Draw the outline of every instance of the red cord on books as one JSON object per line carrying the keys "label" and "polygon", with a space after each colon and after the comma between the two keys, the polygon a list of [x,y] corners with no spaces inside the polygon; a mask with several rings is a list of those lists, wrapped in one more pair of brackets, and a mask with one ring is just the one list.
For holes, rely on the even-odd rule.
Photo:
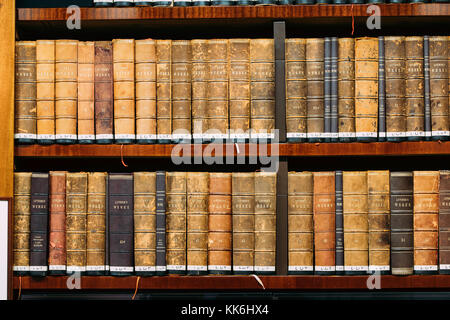
{"label": "red cord on books", "polygon": [[135,291],[133,296],[132,299],[133,300],[134,300],[138,290],[139,280],[140,280],[140,276],[137,277],[137,278]]}
{"label": "red cord on books", "polygon": [[354,4],[352,4],[351,7],[352,24],[352,37],[354,34]]}
{"label": "red cord on books", "polygon": [[125,145],[121,144],[121,150],[120,148],[121,154],[121,162],[124,167],[128,167],[128,165],[124,163],[123,156],[123,146]]}

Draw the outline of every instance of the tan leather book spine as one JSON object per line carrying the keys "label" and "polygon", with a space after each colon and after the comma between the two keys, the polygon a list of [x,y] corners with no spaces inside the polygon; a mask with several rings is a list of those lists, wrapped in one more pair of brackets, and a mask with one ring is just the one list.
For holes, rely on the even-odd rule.
{"label": "tan leather book spine", "polygon": [[208,40],[200,39],[191,40],[192,58],[192,132],[194,140],[199,140],[203,139],[203,135],[208,129],[207,117],[208,81],[208,62],[207,58],[208,52]]}
{"label": "tan leather book spine", "polygon": [[343,200],[344,232],[344,271],[349,274],[367,274],[369,262],[368,257],[369,234],[368,223],[368,200],[367,171],[343,171]]}
{"label": "tan leather book spine", "polygon": [[386,273],[390,271],[390,184],[390,174],[388,170],[382,171],[367,171],[368,200],[368,216],[369,238],[369,272],[379,272]]}
{"label": "tan leather book spine", "polygon": [[229,77],[229,119],[230,139],[237,140],[244,140],[250,138],[250,39],[229,39],[229,55],[228,59]]}
{"label": "tan leather book spine", "polygon": [[254,247],[255,239],[254,235],[255,217],[255,190],[254,173],[246,173],[232,172],[232,202],[233,250],[233,272],[236,274],[247,274],[254,271]]}
{"label": "tan leather book spine", "polygon": [[134,259],[135,272],[144,275],[149,275],[156,272],[156,172],[134,172]]}
{"label": "tan leather book spine", "polygon": [[156,138],[156,44],[154,39],[146,39],[144,40],[135,40],[135,70],[136,118],[136,138],[138,142],[145,143],[155,142]]}
{"label": "tan leather book spine", "polygon": [[115,39],[112,41],[113,49],[113,61],[114,95],[114,137],[117,142],[124,143],[130,143],[134,141],[135,137],[135,67],[134,69],[135,48],[134,39]]}
{"label": "tan leather book spine", "polygon": [[209,216],[208,249],[208,269],[209,273],[218,274],[226,274],[231,272],[232,268],[232,208],[232,173],[221,173],[209,172],[209,202],[208,206]]}
{"label": "tan leather book spine", "polygon": [[86,231],[86,270],[88,274],[96,275],[97,274],[103,274],[106,270],[106,215],[106,194],[107,172],[94,172],[88,174],[87,204]]}
{"label": "tan leather book spine", "polygon": [[224,39],[212,39],[208,41],[208,53],[207,57],[208,63],[207,108],[208,128],[207,139],[224,139],[228,138],[228,61],[229,50],[228,45],[228,40]]}
{"label": "tan leather book spine", "polygon": [[55,139],[55,40],[36,40],[36,120],[36,130],[37,134],[36,138],[42,142],[52,143]]}
{"label": "tan leather book spine", "polygon": [[185,273],[186,269],[186,219],[187,199],[186,190],[187,192],[186,173],[184,172],[166,172],[166,197],[167,201],[166,218],[166,255],[167,271],[170,273]]}
{"label": "tan leather book spine", "polygon": [[437,139],[450,136],[449,119],[449,98],[448,94],[449,90],[448,85],[448,52],[447,36],[430,36],[429,41],[430,78],[431,119],[432,125],[432,138]]}
{"label": "tan leather book spine", "polygon": [[314,269],[317,274],[331,274],[335,272],[336,267],[335,258],[336,254],[335,235],[335,172],[313,172],[313,186],[314,194],[313,198],[314,232],[314,248],[315,264]]}
{"label": "tan leather book spine", "polygon": [[259,274],[274,274],[276,270],[276,193],[277,179],[276,172],[255,172],[255,222],[255,242],[254,265],[254,271]]}
{"label": "tan leather book spine", "polygon": [[314,260],[313,211],[313,174],[310,172],[288,172],[288,249],[289,253],[288,268],[288,272],[292,274],[311,274],[314,269]]}
{"label": "tan leather book spine", "polygon": [[17,141],[33,142],[36,137],[36,45],[35,41],[17,41],[15,51],[15,131],[14,136]]}
{"label": "tan leather book spine", "polygon": [[172,49],[171,51],[172,40],[156,40],[156,54],[157,60],[156,64],[157,72],[157,137],[160,142],[169,142],[172,138],[172,93],[171,80],[172,76],[171,67],[171,59]]}
{"label": "tan leather book spine", "polygon": [[438,269],[438,248],[439,192],[439,171],[413,171],[414,195],[414,273],[436,273]]}
{"label": "tan leather book spine", "polygon": [[49,196],[49,253],[48,262],[49,272],[55,274],[66,274],[66,237],[65,233],[66,219],[66,172],[62,171],[49,171],[49,178],[50,189]]}
{"label": "tan leather book spine", "polygon": [[87,173],[80,172],[82,173],[67,173],[66,178],[66,234],[67,270],[68,273],[77,272],[86,272],[86,250],[87,200],[87,192],[88,182]]}
{"label": "tan leather book spine", "polygon": [[173,40],[171,48],[172,52],[171,74],[172,78],[172,139],[178,141],[191,138],[191,63],[192,55],[190,41],[184,40]]}
{"label": "tan leather book spine", "polygon": [[194,275],[207,274],[208,268],[208,209],[209,187],[209,172],[188,172],[187,175],[187,272]]}
{"label": "tan leather book spine", "polygon": [[308,38],[306,41],[306,67],[307,89],[307,138],[313,141],[324,137],[324,38]]}
{"label": "tan leather book spine", "polygon": [[30,271],[30,262],[29,258],[30,250],[30,221],[31,181],[31,172],[14,172],[14,224],[13,231],[14,235],[13,242],[13,269],[14,273],[20,275],[25,274]]}
{"label": "tan leather book spine", "polygon": [[275,85],[274,39],[250,39],[250,54],[251,104],[251,139],[269,139],[274,138],[275,120]]}
{"label": "tan leather book spine", "polygon": [[78,139],[80,143],[93,143],[95,140],[95,125],[94,92],[95,86],[94,82],[95,74],[94,68],[95,58],[95,49],[94,42],[88,41],[86,42],[79,42],[78,47],[78,108],[77,112],[78,122]]}
{"label": "tan leather book spine", "polygon": [[355,42],[354,38],[339,38],[338,41],[338,115],[339,121],[338,123],[339,139],[345,141],[356,137],[355,128]]}
{"label": "tan leather book spine", "polygon": [[378,121],[377,123],[378,111],[378,38],[357,38],[355,41],[355,127],[357,140],[362,141],[371,141],[377,139]]}
{"label": "tan leather book spine", "polygon": [[77,83],[78,77],[77,73],[78,65],[78,40],[56,40],[55,43],[55,138],[57,143],[72,143],[76,141],[77,137]]}

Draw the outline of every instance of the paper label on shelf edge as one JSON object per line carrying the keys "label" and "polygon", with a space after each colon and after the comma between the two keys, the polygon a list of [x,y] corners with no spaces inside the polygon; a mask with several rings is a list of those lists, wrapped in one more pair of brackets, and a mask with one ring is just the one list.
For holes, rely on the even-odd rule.
{"label": "paper label on shelf edge", "polygon": [[78,135],[78,140],[95,140],[95,135]]}
{"label": "paper label on shelf edge", "polygon": [[167,265],[167,270],[170,271],[170,270],[177,271],[182,271],[186,270],[186,265]]}
{"label": "paper label on shelf edge", "polygon": [[37,140],[55,140],[55,135],[51,134],[37,134],[36,137]]}
{"label": "paper label on shelf edge", "polygon": [[369,271],[388,271],[390,270],[390,266],[388,265],[381,266],[377,265],[370,265],[369,267]]}
{"label": "paper label on shelf edge", "polygon": [[13,266],[13,271],[22,271],[26,272],[29,271],[29,266]]}
{"label": "paper label on shelf edge", "polygon": [[116,139],[133,139],[133,140],[135,139],[135,135],[133,134],[115,134],[114,137]]}
{"label": "paper label on shelf edge", "polygon": [[172,140],[172,135],[170,134],[157,134],[157,139],[160,140]]}
{"label": "paper label on shelf edge", "polygon": [[275,266],[255,266],[254,269],[254,271],[271,272],[274,272],[275,270]]}
{"label": "paper label on shelf edge", "polygon": [[135,266],[135,271],[149,272],[153,272],[156,271],[156,267],[154,266]]}
{"label": "paper label on shelf edge", "polygon": [[409,137],[421,137],[425,136],[425,132],[423,131],[408,131],[407,133],[406,131],[406,136]]}
{"label": "paper label on shelf edge", "polygon": [[251,138],[256,139],[274,139],[275,135],[274,133],[252,133],[250,136]]}
{"label": "paper label on shelf edge", "polygon": [[112,139],[114,138],[113,134],[98,134],[97,136],[96,134],[96,138],[97,140],[104,139]]}
{"label": "paper label on shelf edge", "polygon": [[289,132],[286,135],[287,138],[307,138],[307,134],[305,133]]}
{"label": "paper label on shelf edge", "polygon": [[156,271],[160,271],[165,272],[167,270],[166,266],[156,266]]}
{"label": "paper label on shelf edge", "polygon": [[315,271],[326,272],[330,272],[335,271],[335,266],[315,266]]}
{"label": "paper label on shelf edge", "polygon": [[30,269],[28,270],[33,271],[48,271],[48,267],[46,266],[30,266]]}
{"label": "paper label on shelf edge", "polygon": [[356,132],[356,137],[359,138],[363,138],[370,137],[377,138],[378,132]]}
{"label": "paper label on shelf edge", "polygon": [[84,272],[86,271],[86,267],[84,266],[67,266],[66,269],[67,273],[78,272]]}
{"label": "paper label on shelf edge", "polygon": [[288,271],[314,271],[313,266],[291,266],[291,264],[288,268]]}
{"label": "paper label on shelf edge", "polygon": [[102,265],[98,265],[100,266],[86,266],[86,271],[104,271],[106,270],[106,266]]}
{"label": "paper label on shelf edge", "polygon": [[77,140],[77,135],[67,134],[56,134],[55,136],[57,140],[60,139],[66,139],[73,140]]}
{"label": "paper label on shelf edge", "polygon": [[367,273],[368,269],[368,266],[344,266],[344,271],[366,271]]}
{"label": "paper label on shelf edge", "polygon": [[187,268],[188,271],[207,271],[207,266],[205,265],[206,266],[198,265],[188,265]]}
{"label": "paper label on shelf edge", "polygon": [[233,271],[254,271],[254,267],[252,266],[233,266]]}
{"label": "paper label on shelf edge", "polygon": [[439,269],[444,270],[450,270],[450,264],[440,264],[439,267]]}
{"label": "paper label on shelf edge", "polygon": [[208,265],[208,270],[219,271],[231,271],[231,265]]}
{"label": "paper label on shelf edge", "polygon": [[386,137],[404,137],[406,136],[406,132],[386,132]]}
{"label": "paper label on shelf edge", "polygon": [[250,134],[248,133],[231,133],[229,135],[231,140],[232,139],[248,139],[250,138]]}
{"label": "paper label on shelf edge", "polygon": [[48,267],[49,271],[64,271],[66,270],[66,266],[64,265],[49,265]]}
{"label": "paper label on shelf edge", "polygon": [[344,266],[336,266],[335,269],[335,271],[344,271]]}
{"label": "paper label on shelf edge", "polygon": [[110,271],[113,272],[132,272],[134,271],[134,267],[122,266],[110,266]]}
{"label": "paper label on shelf edge", "polygon": [[438,270],[438,266],[436,265],[414,265],[414,270],[417,271],[436,271]]}
{"label": "paper label on shelf edge", "polygon": [[[104,2],[108,3],[112,3],[115,1],[113,0],[94,0],[94,3]],[[134,0],[137,1],[139,0]]]}
{"label": "paper label on shelf edge", "polygon": [[339,138],[354,138],[356,137],[356,133],[354,132],[339,132],[338,135]]}
{"label": "paper label on shelf edge", "polygon": [[30,134],[20,133],[16,133],[15,135],[14,133],[14,138],[17,139],[36,139],[36,134]]}
{"label": "paper label on shelf edge", "polygon": [[203,138],[206,139],[212,139],[210,140],[217,139],[222,139],[224,140],[229,138],[228,134],[203,134]]}
{"label": "paper label on shelf edge", "polygon": [[157,139],[157,135],[155,134],[140,134],[136,135],[136,137],[137,140],[146,139],[151,140],[155,140]]}
{"label": "paper label on shelf edge", "polygon": [[432,136],[448,136],[450,135],[450,131],[432,131]]}
{"label": "paper label on shelf edge", "polygon": [[324,133],[307,133],[307,138],[322,138],[324,137]]}

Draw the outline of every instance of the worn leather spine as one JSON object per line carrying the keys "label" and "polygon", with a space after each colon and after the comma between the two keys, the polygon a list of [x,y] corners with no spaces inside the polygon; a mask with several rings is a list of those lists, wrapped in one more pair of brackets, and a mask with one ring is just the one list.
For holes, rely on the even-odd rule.
{"label": "worn leather spine", "polygon": [[55,142],[55,40],[36,40],[36,135],[37,142],[41,144],[51,144]]}
{"label": "worn leather spine", "polygon": [[385,45],[385,36],[379,36],[378,39],[378,141],[382,142],[386,140],[386,94],[386,68]]}
{"label": "worn leather spine", "polygon": [[417,274],[424,274],[437,273],[438,269],[438,238],[439,206],[439,171],[413,171],[414,187],[414,272]]}
{"label": "worn leather spine", "polygon": [[438,223],[439,229],[439,242],[438,246],[439,250],[438,254],[439,258],[439,274],[450,274],[450,171],[446,170],[440,170],[439,195],[439,219]]}
{"label": "worn leather spine", "polygon": [[166,171],[157,171],[156,174],[156,262],[155,260],[156,268],[156,275],[162,275],[166,274],[167,269],[166,264],[166,199]]}
{"label": "worn leather spine", "polygon": [[156,40],[156,55],[157,59],[156,63],[157,73],[157,138],[159,143],[169,143],[172,138],[172,92],[171,81],[172,75],[171,68],[172,52],[171,48],[172,44],[172,40]]}
{"label": "worn leather spine", "polygon": [[186,270],[186,221],[187,197],[186,193],[187,189],[186,172],[166,172],[166,194],[167,200],[166,223],[166,249],[167,271],[171,274],[185,274]]}
{"label": "worn leather spine", "polygon": [[388,170],[381,171],[367,171],[368,200],[368,216],[369,238],[369,273],[376,272],[382,274],[390,274],[390,198],[389,181],[390,175]]}
{"label": "worn leather spine", "polygon": [[134,188],[134,259],[135,273],[142,276],[148,276],[156,274],[156,191],[156,172],[133,172]]}
{"label": "worn leather spine", "polygon": [[135,57],[135,46],[134,39],[115,39],[112,41],[113,49],[113,58],[114,98],[114,138],[117,143],[128,144],[134,142],[135,138]]}
{"label": "worn leather spine", "polygon": [[229,136],[231,140],[238,142],[246,142],[250,137],[250,75],[250,39],[229,39],[229,55],[228,59],[229,77],[229,127],[230,131]]}
{"label": "worn leather spine", "polygon": [[15,47],[15,124],[14,139],[19,143],[34,143],[36,139],[36,41],[17,41]]}
{"label": "worn leather spine", "polygon": [[343,218],[343,174],[341,170],[336,170],[335,173],[335,224],[336,228],[335,231],[336,237],[335,239],[336,249],[335,258],[336,256],[335,264],[336,274],[344,274],[344,241]]}
{"label": "worn leather spine", "polygon": [[414,141],[421,140],[425,137],[424,116],[424,60],[423,37],[419,36],[415,37],[405,37],[406,64],[405,67],[405,83],[406,125],[406,136],[408,140]]}
{"label": "worn leather spine", "polygon": [[338,116],[339,120],[338,124],[339,136],[339,141],[344,142],[352,141],[356,138],[355,127],[355,40],[352,38],[339,38],[338,41]]}
{"label": "worn leather spine", "polygon": [[331,37],[325,37],[324,40],[324,142],[330,142],[331,134]]}
{"label": "worn leather spine", "polygon": [[335,204],[335,172],[313,172],[313,186],[314,194],[313,199],[314,245],[314,250],[315,264],[314,268],[315,274],[334,274],[336,270],[335,261],[335,252],[336,248],[335,243]]}
{"label": "worn leather spine", "polygon": [[65,232],[66,226],[66,172],[62,171],[50,171],[49,175],[49,251],[48,261],[49,275],[66,274],[66,236]]}
{"label": "worn leather spine", "polygon": [[95,112],[94,108],[95,72],[94,66],[95,62],[95,47],[94,42],[90,41],[79,42],[78,49],[78,107],[77,112],[78,142],[84,144],[89,144],[95,142]]}
{"label": "worn leather spine", "polygon": [[255,190],[254,173],[246,173],[232,172],[232,202],[233,250],[233,274],[250,274],[254,272],[254,248],[255,238],[254,234],[255,218]]}
{"label": "worn leather spine", "polygon": [[208,270],[210,274],[230,274],[232,267],[232,217],[231,213],[232,191],[232,173],[223,173],[209,172],[209,202],[208,207],[209,219],[208,248]]}
{"label": "worn leather spine", "polygon": [[208,66],[208,62],[207,58],[208,52],[208,40],[202,39],[191,39],[192,61],[192,133],[194,141],[199,142],[203,140],[204,133],[208,130],[207,115]]}
{"label": "worn leather spine", "polygon": [[109,41],[95,41],[95,53],[94,74],[95,82],[94,86],[95,104],[95,127],[96,143],[103,144],[112,143],[114,138],[113,133],[113,120],[114,116],[113,111],[113,105],[114,101],[113,92],[113,73],[112,50],[112,43]]}
{"label": "worn leather spine", "polygon": [[207,274],[208,268],[208,208],[209,186],[209,172],[188,172],[186,180],[187,186],[187,239],[186,243],[187,251],[186,255],[187,273],[191,275],[202,275]]}
{"label": "worn leather spine", "polygon": [[330,136],[331,142],[339,142],[339,133],[338,126],[339,128],[338,107],[338,37],[331,37],[331,59],[330,92],[330,123]]}
{"label": "worn leather spine", "polygon": [[156,142],[156,51],[155,40],[151,39],[135,40],[135,77],[136,111],[136,142],[144,144]]}
{"label": "worn leather spine", "polygon": [[260,139],[265,140],[274,138],[275,120],[275,84],[274,80],[275,76],[274,47],[274,39],[250,39],[250,75],[251,83],[250,87],[251,99],[251,140]]}
{"label": "worn leather spine", "polygon": [[368,254],[369,237],[368,220],[368,200],[367,171],[343,171],[343,206],[344,228],[344,270],[346,274],[367,274],[369,263]]}
{"label": "worn leather spine", "polygon": [[424,35],[423,39],[424,57],[424,118],[425,136],[425,140],[431,140],[432,134],[431,104],[430,81],[430,63],[429,40],[429,36]]}
{"label": "worn leather spine", "polygon": [[307,126],[306,124],[307,120],[307,83],[305,71],[306,71],[306,39],[294,38],[285,39],[286,77],[286,125],[287,131],[286,135],[289,142],[301,142],[306,140]]}
{"label": "worn leather spine", "polygon": [[76,142],[77,138],[77,96],[78,87],[77,83],[78,79],[78,40],[56,40],[55,45],[55,135],[56,143],[65,144],[72,144]]}
{"label": "worn leather spine", "polygon": [[378,114],[378,38],[359,38],[355,39],[355,128],[357,140],[365,142],[370,141],[376,141],[378,134],[378,126],[377,122]]}
{"label": "worn leather spine", "polygon": [[312,274],[314,270],[314,250],[313,195],[313,174],[310,172],[288,172],[288,249],[289,253],[288,262],[288,274]]}
{"label": "worn leather spine", "polygon": [[31,213],[30,209],[31,193],[31,172],[14,172],[14,212],[13,243],[13,269],[14,275],[20,276],[27,275],[30,269],[30,263],[29,259],[30,251],[30,221]]}

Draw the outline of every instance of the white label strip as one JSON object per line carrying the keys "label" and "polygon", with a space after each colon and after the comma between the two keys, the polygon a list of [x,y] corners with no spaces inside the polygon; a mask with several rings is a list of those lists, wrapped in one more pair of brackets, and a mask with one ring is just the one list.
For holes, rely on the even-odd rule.
{"label": "white label strip", "polygon": [[16,133],[15,135],[14,133],[14,138],[17,139],[36,139],[36,134],[30,134]]}
{"label": "white label strip", "polygon": [[36,136],[38,140],[53,140],[55,139],[55,135],[45,134],[37,134],[37,136]]}
{"label": "white label strip", "polygon": [[423,131],[408,131],[407,133],[406,131],[406,136],[409,137],[421,137],[425,136],[425,132]]}
{"label": "white label strip", "polygon": [[274,133],[252,133],[251,136],[251,138],[256,139],[272,139],[276,136],[275,135]]}
{"label": "white label strip", "polygon": [[83,267],[79,266],[67,266],[67,273],[78,272],[84,272],[86,271],[86,267],[84,265]]}
{"label": "white label strip", "polygon": [[158,134],[157,137],[157,139],[164,140],[170,140],[172,139],[172,135],[170,134]]}
{"label": "white label strip", "polygon": [[438,270],[438,266],[436,265],[415,265],[414,268],[415,271],[436,271]]}
{"label": "white label strip", "polygon": [[406,132],[387,132],[386,135],[386,137],[404,137],[406,136]]}
{"label": "white label strip", "polygon": [[178,139],[191,139],[191,135],[189,134],[172,134],[172,138],[173,140]]}
{"label": "white label strip", "polygon": [[106,266],[102,265],[98,266],[86,266],[86,271],[104,271],[106,270]]}
{"label": "white label strip", "polygon": [[43,272],[48,271],[48,267],[46,266],[30,266],[30,271],[38,271],[40,272],[45,271]]}
{"label": "white label strip", "polygon": [[48,267],[49,271],[64,271],[66,270],[66,266],[64,265],[49,265]]}
{"label": "white label strip", "polygon": [[231,271],[231,266],[223,265],[208,265],[208,270],[215,271]]}
{"label": "white label strip", "polygon": [[450,264],[440,264],[439,267],[439,269],[444,270],[450,270]]}
{"label": "white label strip", "polygon": [[361,138],[371,137],[376,138],[378,134],[377,132],[357,132],[356,135],[356,137]]}
{"label": "white label strip", "polygon": [[243,133],[239,134],[235,133],[230,133],[230,139],[248,139],[250,138],[250,134],[248,133]]}
{"label": "white label strip", "polygon": [[356,133],[354,132],[339,132],[338,135],[339,138],[354,138],[356,137]]}
{"label": "white label strip", "polygon": [[425,136],[427,137],[431,137],[432,136],[432,132],[430,131],[425,131]]}
{"label": "white label strip", "polygon": [[113,139],[113,135],[111,134],[98,134],[97,136],[96,134],[96,138],[97,140],[104,139]]}
{"label": "white label strip", "polygon": [[288,269],[288,271],[313,271],[313,266],[289,266]]}
{"label": "white label strip", "polygon": [[207,266],[195,265],[188,265],[187,268],[188,271],[207,271]]}
{"label": "white label strip", "polygon": [[379,137],[384,138],[386,137],[386,132],[379,132],[378,135]]}
{"label": "white label strip", "polygon": [[13,271],[17,271],[28,272],[29,270],[29,266],[13,266]]}
{"label": "white label strip", "polygon": [[0,300],[7,300],[8,296],[8,201],[1,200],[0,203]]}
{"label": "white label strip", "polygon": [[66,139],[75,140],[77,139],[77,135],[65,134],[57,134],[56,137],[56,139]]}
{"label": "white label strip", "polygon": [[156,271],[156,267],[154,266],[135,266],[135,271],[148,272],[154,272]]}
{"label": "white label strip", "polygon": [[432,131],[432,136],[448,136],[450,135],[450,131]]}
{"label": "white label strip", "polygon": [[170,271],[182,271],[186,270],[186,265],[167,265],[167,270]]}
{"label": "white label strip", "polygon": [[233,266],[233,271],[254,271],[254,267],[252,266]]}
{"label": "white label strip", "polygon": [[368,269],[368,266],[344,266],[344,271],[366,271],[367,273]]}
{"label": "white label strip", "polygon": [[344,271],[344,266],[337,266],[335,267],[336,271]]}
{"label": "white label strip", "polygon": [[109,3],[113,3],[113,0],[94,0],[94,3],[98,3],[102,2]]}
{"label": "white label strip", "polygon": [[110,266],[110,271],[115,272],[132,272],[134,271],[134,267],[120,266]]}
{"label": "white label strip", "polygon": [[95,135],[78,135],[78,140],[93,140],[95,139]]}
{"label": "white label strip", "polygon": [[335,266],[315,266],[315,271],[324,272],[331,272],[335,271]]}
{"label": "white label strip", "polygon": [[288,132],[286,135],[287,138],[307,138],[307,134],[305,133]]}
{"label": "white label strip", "polygon": [[138,134],[137,136],[136,134],[136,139],[144,139],[153,140],[157,139],[157,135],[155,134]]}
{"label": "white label strip", "polygon": [[156,271],[161,272],[165,272],[167,270],[166,267],[167,266],[157,266],[156,269]]}
{"label": "white label strip", "polygon": [[275,266],[255,266],[254,269],[254,271],[269,272],[274,272],[275,270]]}
{"label": "white label strip", "polygon": [[376,265],[370,265],[369,267],[369,271],[388,271],[390,270],[390,266],[386,265],[382,266]]}
{"label": "white label strip", "polygon": [[133,134],[115,134],[115,139],[135,139],[135,135]]}

